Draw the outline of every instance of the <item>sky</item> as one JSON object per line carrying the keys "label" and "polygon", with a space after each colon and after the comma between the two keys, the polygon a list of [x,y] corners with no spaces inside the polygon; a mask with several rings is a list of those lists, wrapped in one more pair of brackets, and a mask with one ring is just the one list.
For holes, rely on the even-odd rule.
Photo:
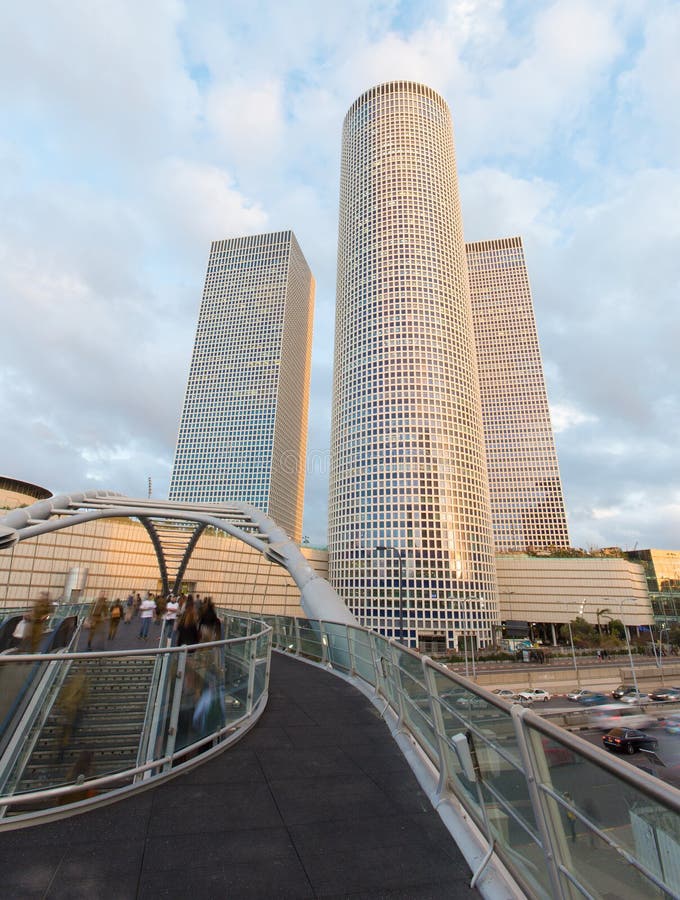
{"label": "sky", "polygon": [[246,234],[293,228],[317,281],[304,533],[313,544],[325,544],[341,126],[354,98],[376,83],[398,78],[425,82],[443,95],[452,110],[466,240],[522,235],[524,241],[573,546],[680,548],[680,166],[680,3],[675,0],[415,0],[349,0],[333,5],[307,0],[186,0],[27,0],[4,9],[0,52],[0,474],[40,484],[55,492],[102,488],[145,497],[150,476],[154,496],[166,499],[210,241]]}

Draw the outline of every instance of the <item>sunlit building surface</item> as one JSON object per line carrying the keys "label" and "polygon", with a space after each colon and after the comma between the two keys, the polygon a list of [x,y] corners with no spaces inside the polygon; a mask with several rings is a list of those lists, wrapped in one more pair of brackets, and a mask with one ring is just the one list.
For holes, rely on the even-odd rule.
{"label": "sunlit building surface", "polygon": [[466,244],[478,366],[495,546],[497,552],[534,548],[569,547],[569,541],[562,489],[551,423],[530,288],[521,238],[513,237]]}
{"label": "sunlit building surface", "polygon": [[285,231],[212,242],[170,487],[169,500],[196,502],[244,501],[266,512],[294,539],[301,540],[313,314],[314,280],[293,232]]}
{"label": "sunlit building surface", "polygon": [[389,636],[403,636],[410,644],[455,646],[463,635],[473,632],[481,645],[493,640],[492,624],[497,618],[496,582],[486,464],[466,259],[458,191],[451,117],[445,101],[427,86],[409,82],[393,82],[370,89],[355,101],[344,120],[341,178],[329,513],[329,573],[331,582],[360,622]]}

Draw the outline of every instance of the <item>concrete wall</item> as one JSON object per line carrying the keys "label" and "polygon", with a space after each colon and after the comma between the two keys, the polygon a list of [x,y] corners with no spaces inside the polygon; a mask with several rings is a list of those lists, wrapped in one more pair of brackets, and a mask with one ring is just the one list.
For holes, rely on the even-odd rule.
{"label": "concrete wall", "polygon": [[[608,608],[611,616],[631,625],[645,625],[654,620],[643,565],[621,558],[550,558],[514,555],[496,557],[500,605],[502,619],[533,622],[562,623],[572,620],[580,614],[580,606],[585,601],[582,617],[592,624],[597,624],[596,610]],[[601,615],[601,623],[606,624],[607,619]]]}

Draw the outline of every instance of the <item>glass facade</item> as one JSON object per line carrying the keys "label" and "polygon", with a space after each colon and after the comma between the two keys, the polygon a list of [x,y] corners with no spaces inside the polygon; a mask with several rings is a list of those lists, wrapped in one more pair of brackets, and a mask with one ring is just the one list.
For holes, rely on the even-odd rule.
{"label": "glass facade", "polygon": [[361,623],[410,643],[434,639],[455,647],[463,635],[474,634],[480,646],[493,641],[492,625],[497,619],[496,578],[476,357],[450,113],[444,99],[424,85],[394,81],[366,91],[352,106],[344,120],[340,204],[329,515],[329,573],[331,582]]}
{"label": "glass facade", "polygon": [[466,244],[478,365],[495,546],[497,552],[568,547],[569,541],[562,489],[552,429],[530,288],[521,238],[513,237]]}
{"label": "glass facade", "polygon": [[192,502],[243,501],[268,513],[294,540],[301,540],[313,313],[314,280],[292,231],[286,231],[212,242],[171,480],[169,500]]}

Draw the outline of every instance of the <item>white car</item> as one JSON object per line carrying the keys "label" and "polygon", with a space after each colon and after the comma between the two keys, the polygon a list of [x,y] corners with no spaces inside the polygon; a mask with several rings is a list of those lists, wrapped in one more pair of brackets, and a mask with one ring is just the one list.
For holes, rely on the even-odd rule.
{"label": "white car", "polygon": [[533,689],[519,692],[517,696],[520,701],[524,703],[532,703],[537,701],[541,701],[545,702],[551,700],[551,695],[548,691],[541,689]]}
{"label": "white car", "polygon": [[638,692],[634,691],[623,695],[620,699],[620,703],[633,704],[637,704],[649,701],[649,697],[646,693]]}
{"label": "white car", "polygon": [[509,702],[511,702],[517,698],[517,695],[515,691],[508,689],[495,689],[491,692],[498,697]]}

